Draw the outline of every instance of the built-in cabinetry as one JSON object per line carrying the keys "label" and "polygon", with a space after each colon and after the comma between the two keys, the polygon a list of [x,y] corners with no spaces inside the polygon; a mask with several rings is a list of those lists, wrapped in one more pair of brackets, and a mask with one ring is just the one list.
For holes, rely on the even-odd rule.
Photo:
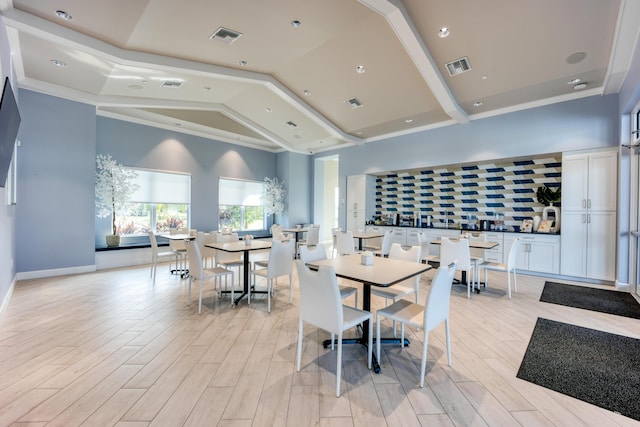
{"label": "built-in cabinetry", "polygon": [[561,240],[561,274],[600,280],[615,280],[616,238],[617,172],[618,154],[615,150],[563,155],[562,181]]}
{"label": "built-in cabinetry", "polygon": [[503,260],[506,262],[509,250],[513,242],[516,238],[520,238],[520,244],[518,248],[516,260],[516,268],[519,270],[556,274],[560,274],[560,236],[556,235],[535,234],[521,233],[504,233],[503,240]]}
{"label": "built-in cabinetry", "polygon": [[347,216],[346,225],[346,229],[355,233],[359,230],[365,230],[367,203],[367,193],[375,193],[375,182],[374,177],[365,175],[353,175],[347,177],[346,212]]}

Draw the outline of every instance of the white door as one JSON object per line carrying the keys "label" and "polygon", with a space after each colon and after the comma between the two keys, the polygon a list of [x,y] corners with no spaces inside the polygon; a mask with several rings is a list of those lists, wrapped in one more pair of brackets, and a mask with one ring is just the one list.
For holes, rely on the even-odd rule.
{"label": "white door", "polygon": [[587,215],[586,211],[571,211],[573,212],[564,211],[562,215],[563,220],[561,234],[561,264],[560,273],[564,275],[584,277],[586,273],[586,269],[585,265],[587,246]]}
{"label": "white door", "polygon": [[588,215],[588,246],[586,260],[585,264],[586,268],[587,277],[602,280],[615,280],[616,240],[616,219],[615,212],[595,212],[591,211]]}

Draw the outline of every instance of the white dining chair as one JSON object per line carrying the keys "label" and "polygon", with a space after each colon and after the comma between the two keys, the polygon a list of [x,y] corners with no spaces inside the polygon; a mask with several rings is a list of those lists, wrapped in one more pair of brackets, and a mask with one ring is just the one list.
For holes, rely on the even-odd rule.
{"label": "white dining chair", "polygon": [[381,245],[380,249],[373,252],[375,256],[388,257],[390,249],[393,242],[393,230],[386,230],[382,239]]}
{"label": "white dining chair", "polygon": [[517,294],[517,286],[516,263],[517,253],[520,242],[520,238],[516,238],[511,244],[507,258],[507,264],[490,262],[486,261],[478,267],[484,271],[484,287],[488,287],[488,270],[494,271],[498,271],[507,273],[508,291],[508,297],[511,298],[511,274],[513,277],[514,290]]}
{"label": "white dining chair", "polygon": [[367,353],[368,368],[371,369],[372,363],[372,330],[373,318],[370,312],[343,305],[339,290],[335,271],[332,267],[320,266],[317,271],[313,271],[305,265],[304,261],[298,260],[296,265],[300,286],[300,303],[296,368],[299,373],[301,366],[302,346],[304,323],[308,323],[337,336],[336,391],[336,397],[340,397],[342,362],[342,342],[344,332],[368,320],[369,329]]}
{"label": "white dining chair", "polygon": [[441,237],[440,260],[440,265],[449,265],[455,261],[457,270],[465,272],[468,298],[471,298],[471,292],[472,288],[475,288],[475,270],[471,261],[470,253],[469,240],[463,238],[453,241],[445,237]]}
{"label": "white dining chair", "polygon": [[171,259],[176,257],[176,265],[177,263],[176,253],[172,250],[160,252],[155,235],[151,230],[148,233],[151,246],[151,255],[152,253],[151,262],[151,271],[150,273],[154,284],[155,284],[157,264],[161,258],[168,258],[170,263],[169,266],[169,270],[171,270]]}
{"label": "white dining chair", "polygon": [[[256,276],[261,276],[267,280],[268,313],[270,312],[271,304],[271,297],[274,291],[274,288],[277,283],[277,278],[281,276],[289,276],[289,302],[291,305],[293,292],[292,285],[292,278],[293,260],[295,252],[295,241],[292,239],[286,241],[273,240],[266,268],[257,268],[251,271],[253,279],[253,285],[255,288]],[[248,298],[248,302],[250,305],[251,297],[251,287],[249,287]]]}
{"label": "white dining chair", "polygon": [[301,246],[316,246],[319,242],[319,225],[310,225],[306,234],[306,238],[298,241],[297,246],[298,253],[299,253]]}
{"label": "white dining chair", "polygon": [[[385,306],[389,306],[389,301],[394,302],[407,296],[414,295],[415,302],[418,303],[419,299],[420,274],[389,287],[381,287],[375,286],[371,287],[371,294],[385,299]],[[392,243],[389,253],[388,258],[402,260],[410,262],[420,263],[421,259],[421,246],[404,247],[398,243]],[[396,334],[396,326],[394,321],[393,333],[395,338]]]}
{"label": "white dining chair", "polygon": [[[456,270],[456,262],[439,267],[432,281],[429,293],[426,299],[425,306],[402,299],[376,312],[376,337],[381,337],[380,326],[382,317],[401,323],[401,347],[404,347],[405,325],[421,329],[423,333],[423,342],[420,377],[420,388],[424,387],[424,379],[426,371],[426,363],[429,332],[441,323],[445,322],[445,334],[447,351],[448,365],[451,366],[451,345],[449,321],[450,299],[453,277]],[[376,339],[376,352],[377,360],[380,361],[381,339]]]}
{"label": "white dining chair", "polygon": [[207,243],[213,243],[214,239],[211,234],[200,231],[197,231],[195,240],[198,244],[198,247],[203,258],[204,267],[207,268],[209,263],[207,262],[211,259],[211,267],[215,267],[215,249],[206,246]]}
{"label": "white dining chair", "polygon": [[[242,277],[242,269],[244,265],[242,252],[228,252],[221,250],[216,250],[215,255],[216,265],[225,268],[238,268],[238,277]],[[217,232],[215,234],[215,243],[235,242],[239,241],[238,233],[235,232],[226,234]]]}
{"label": "white dining chair", "polygon": [[337,242],[337,255],[340,256],[354,254],[356,253],[355,248],[353,234],[351,231],[341,231],[336,234]]}
{"label": "white dining chair", "polygon": [[221,283],[218,282],[223,276],[225,279],[225,290],[227,290],[227,280],[229,275],[231,275],[231,294],[232,302],[234,299],[234,276],[232,271],[219,267],[208,269],[203,268],[203,260],[197,242],[188,240],[184,240],[189,266],[188,301],[191,302],[191,285],[193,280],[198,281],[200,286],[199,293],[198,314],[201,314],[202,301],[203,295],[204,282],[209,279],[214,279],[214,289],[218,289],[218,295],[221,295]]}
{"label": "white dining chair", "polygon": [[[314,247],[304,246],[300,248],[300,260],[306,263],[327,259],[327,256],[325,246],[321,243],[320,243]],[[358,288],[349,286],[339,285],[339,289],[342,301],[344,300],[354,294],[354,308],[358,308]],[[332,350],[333,348],[333,337],[332,335]]]}

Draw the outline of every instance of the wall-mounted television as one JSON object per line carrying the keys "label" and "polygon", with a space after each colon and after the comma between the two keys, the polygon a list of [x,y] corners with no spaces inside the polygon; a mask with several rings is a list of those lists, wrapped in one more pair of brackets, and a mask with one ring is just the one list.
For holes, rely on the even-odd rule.
{"label": "wall-mounted television", "polygon": [[17,103],[8,77],[6,77],[0,102],[0,187],[5,187],[8,172],[11,162],[21,119]]}

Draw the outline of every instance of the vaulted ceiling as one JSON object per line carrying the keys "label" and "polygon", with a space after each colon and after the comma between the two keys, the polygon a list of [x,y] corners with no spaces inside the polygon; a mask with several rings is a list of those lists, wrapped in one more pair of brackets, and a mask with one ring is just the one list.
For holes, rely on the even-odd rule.
{"label": "vaulted ceiling", "polygon": [[[640,28],[640,2],[629,0],[237,0],[180,1],[156,0],[0,0],[20,87],[95,105],[99,115],[137,122],[272,151],[317,152],[443,126],[456,125],[499,114],[593,95],[616,93],[626,75]],[[446,27],[449,35],[441,38],[439,32]]]}

